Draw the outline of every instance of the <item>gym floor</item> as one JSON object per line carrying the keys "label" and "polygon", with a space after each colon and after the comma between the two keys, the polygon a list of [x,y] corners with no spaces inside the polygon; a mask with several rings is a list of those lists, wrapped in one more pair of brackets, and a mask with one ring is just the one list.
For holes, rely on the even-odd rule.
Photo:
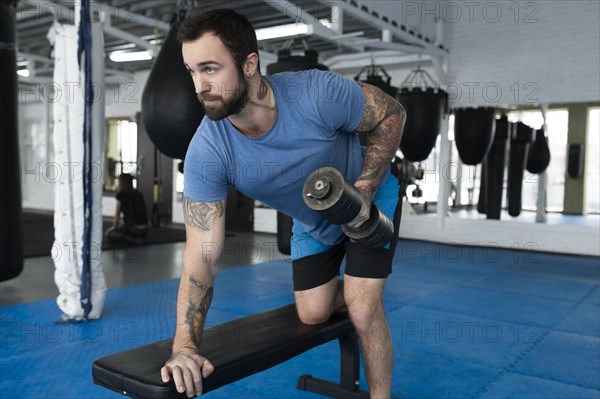
{"label": "gym floor", "polygon": [[[184,242],[155,245],[149,245],[101,252],[101,257],[108,289],[142,283],[175,278],[179,278],[181,271],[181,262]],[[0,283],[0,306],[24,303],[56,297],[58,293],[54,280],[54,266],[51,256],[25,258],[23,272],[17,278]],[[286,258],[278,252],[276,236],[262,233],[236,233],[231,237],[227,238],[221,262],[223,268],[235,267],[241,265],[261,263]],[[182,225],[170,224],[174,226],[184,229]]]}
{"label": "gym floor", "polygon": [[[394,338],[395,364],[393,374],[393,397],[405,398],[600,398],[600,262],[597,258],[455,246],[403,240],[399,243],[392,274],[386,287],[385,304]],[[102,252],[102,259],[109,289],[102,318],[96,321],[65,326],[53,324],[61,316],[54,302],[57,292],[53,282],[53,264],[46,258],[28,258],[22,276],[0,284],[1,307],[0,398],[116,398],[121,396],[92,384],[90,363],[102,356],[170,337],[174,333],[176,292],[183,242]],[[224,268],[216,281],[215,298],[208,317],[210,325],[286,304],[293,300],[290,261],[276,251],[276,236],[268,234],[236,234],[228,242],[223,259]],[[300,374],[311,373],[318,377],[336,379],[338,371],[337,343],[333,342],[308,352],[281,365],[205,395],[214,398],[300,398],[319,397],[295,389],[295,380]]]}

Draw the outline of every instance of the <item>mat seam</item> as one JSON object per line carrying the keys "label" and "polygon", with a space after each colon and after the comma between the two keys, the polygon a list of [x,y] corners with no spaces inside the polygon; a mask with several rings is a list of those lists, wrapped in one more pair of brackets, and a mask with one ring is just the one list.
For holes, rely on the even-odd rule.
{"label": "mat seam", "polygon": [[[493,376],[491,380],[486,383],[482,388],[472,399],[479,399],[499,377],[511,371],[516,366],[532,351],[550,335],[552,331],[558,331],[548,327],[540,336],[538,340],[525,349],[512,363],[505,367],[499,372]],[[566,312],[564,317],[555,324],[556,327],[561,324],[568,316],[576,308],[592,294],[596,290],[593,288],[577,302]],[[576,384],[570,384],[582,388],[586,388]],[[546,379],[550,381],[559,382],[561,381],[555,381],[551,379]]]}

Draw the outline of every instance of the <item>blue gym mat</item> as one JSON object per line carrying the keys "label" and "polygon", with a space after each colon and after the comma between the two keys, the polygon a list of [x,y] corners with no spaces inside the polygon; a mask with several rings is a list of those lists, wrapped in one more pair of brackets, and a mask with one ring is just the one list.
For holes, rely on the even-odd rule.
{"label": "blue gym mat", "polygon": [[[575,398],[600,399],[600,258],[566,256],[483,248],[462,247],[412,241],[400,241],[393,270],[386,287],[385,302],[394,341],[393,397],[402,398]],[[105,355],[170,337],[174,335],[177,279],[109,290],[102,319],[78,324],[54,324],[60,315],[53,300],[49,300],[0,308],[0,398],[117,398],[121,396],[92,384],[91,365],[94,360]],[[277,261],[225,270],[219,274],[207,325],[212,325],[293,302],[290,262]],[[333,342],[310,351],[281,365],[208,394],[207,398],[315,398],[320,396],[295,390],[297,377],[307,372],[321,378],[337,379],[339,346]],[[364,375],[360,381],[365,389]]]}

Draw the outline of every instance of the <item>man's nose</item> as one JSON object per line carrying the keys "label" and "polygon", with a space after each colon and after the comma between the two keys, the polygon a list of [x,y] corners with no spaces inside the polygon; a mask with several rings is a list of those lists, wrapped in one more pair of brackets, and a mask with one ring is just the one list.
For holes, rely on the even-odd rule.
{"label": "man's nose", "polygon": [[210,93],[215,91],[214,90],[216,86],[214,83],[205,81],[203,80],[197,75],[196,77],[195,75],[193,80],[196,94],[206,93]]}

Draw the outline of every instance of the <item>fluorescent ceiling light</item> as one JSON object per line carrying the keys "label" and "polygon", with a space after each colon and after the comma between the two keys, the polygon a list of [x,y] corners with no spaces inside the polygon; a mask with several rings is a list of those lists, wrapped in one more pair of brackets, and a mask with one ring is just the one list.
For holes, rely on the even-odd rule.
{"label": "fluorescent ceiling light", "polygon": [[123,51],[115,51],[110,54],[109,57],[113,62],[129,62],[136,61],[151,60],[152,58],[148,51],[129,52]]}
{"label": "fluorescent ceiling light", "polygon": [[331,29],[332,28],[332,24],[329,20],[325,19],[320,19],[319,22],[326,27]]}
{"label": "fluorescent ceiling light", "polygon": [[264,40],[294,36],[308,34],[313,34],[313,26],[302,23],[293,23],[295,24],[290,24],[271,27],[267,28],[257,29],[256,32],[257,40]]}
{"label": "fluorescent ceiling light", "polygon": [[[294,24],[289,24],[265,28],[256,30],[257,41],[301,35],[308,35],[312,34],[314,30],[312,25],[308,25],[303,23],[292,23]],[[117,50],[110,53],[109,58],[114,62],[127,62],[147,60],[153,59],[148,51],[142,51],[134,52],[123,50]],[[150,40],[151,45],[159,42],[158,40],[154,39]],[[128,44],[120,47],[123,49],[124,47],[135,46],[133,44]],[[327,22],[325,19],[322,23]]]}
{"label": "fluorescent ceiling light", "polygon": [[29,77],[30,75],[30,73],[28,69],[20,69],[22,70],[17,70],[17,74],[24,77]]}

